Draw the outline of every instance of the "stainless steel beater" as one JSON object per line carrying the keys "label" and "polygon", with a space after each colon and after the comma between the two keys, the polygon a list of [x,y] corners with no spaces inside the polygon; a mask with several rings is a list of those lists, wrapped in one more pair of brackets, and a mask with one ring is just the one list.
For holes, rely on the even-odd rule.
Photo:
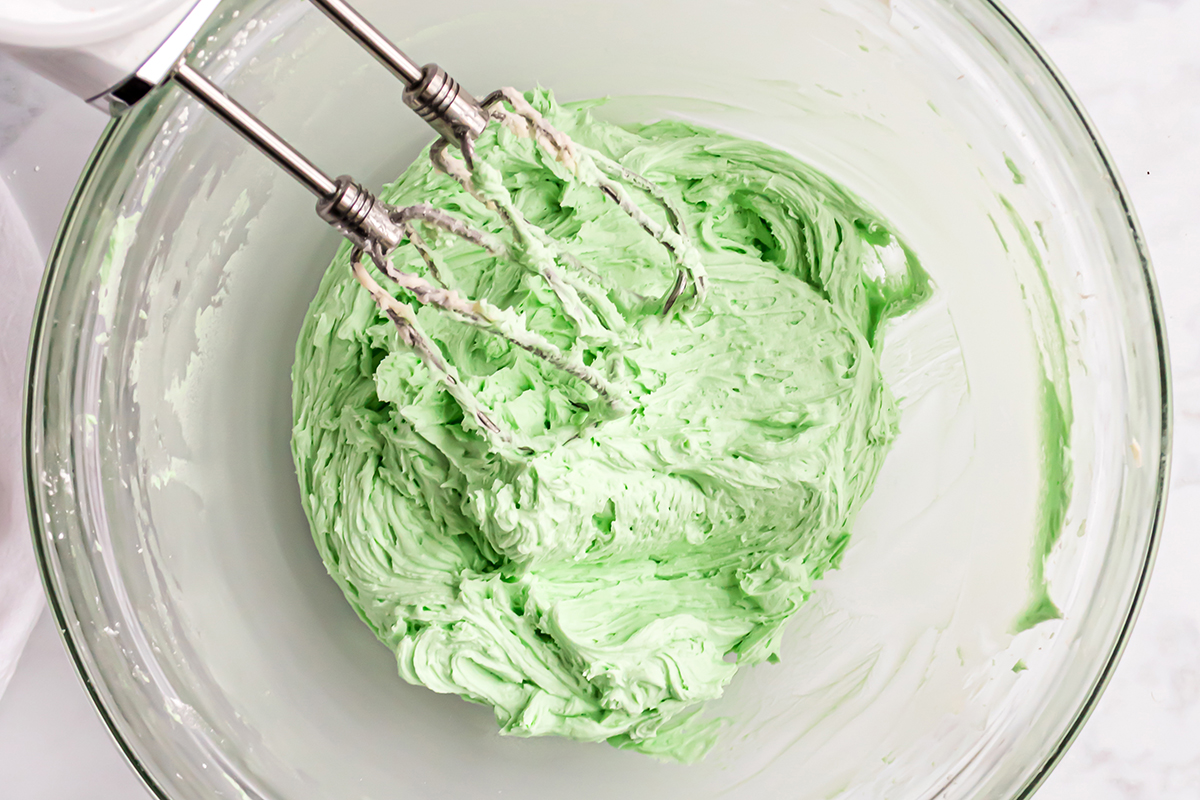
{"label": "stainless steel beater", "polygon": [[[522,316],[479,299],[468,298],[441,283],[435,252],[421,234],[421,228],[442,230],[500,257],[508,257],[539,274],[555,294],[569,320],[581,334],[611,335],[623,329],[623,321],[608,293],[620,291],[564,249],[502,197],[485,192],[475,180],[475,141],[490,123],[502,124],[518,135],[532,137],[544,151],[572,171],[581,182],[600,191],[664,247],[678,270],[673,284],[658,303],[658,313],[669,314],[682,298],[699,303],[707,289],[704,269],[677,210],[661,187],[600,153],[581,146],[550,125],[515,89],[500,89],[479,102],[436,64],[418,65],[343,0],[310,1],[406,85],[402,100],[440,135],[430,152],[435,167],[456,179],[464,189],[498,215],[513,240],[514,247],[433,206],[390,207],[350,176],[330,177],[185,60],[193,38],[212,11],[216,0],[199,0],[169,36],[131,76],[92,101],[103,103],[116,113],[137,103],[157,86],[173,81],[257,148],[317,197],[317,214],[353,243],[352,270],[396,327],[403,342],[413,349],[490,441],[499,446],[512,446],[515,439],[473,395],[432,339],[420,329],[413,306],[394,297],[374,279],[364,264],[364,256],[418,304],[438,309],[467,324],[504,339],[587,385],[611,408],[620,408],[623,393],[600,371],[526,327]],[[427,266],[431,280],[393,267],[388,257],[404,243],[412,243]],[[668,224],[660,224],[633,199],[631,187],[661,206]]]}

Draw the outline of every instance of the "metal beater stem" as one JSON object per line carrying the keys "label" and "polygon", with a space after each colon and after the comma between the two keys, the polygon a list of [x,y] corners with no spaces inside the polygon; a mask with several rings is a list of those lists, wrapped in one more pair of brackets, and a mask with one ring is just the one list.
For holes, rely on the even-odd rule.
{"label": "metal beater stem", "polygon": [[181,60],[174,69],[173,77],[180,86],[318,197],[325,200],[338,192],[338,184],[315,165],[241,105],[200,73]]}
{"label": "metal beater stem", "polygon": [[310,0],[331,20],[405,84],[404,102],[446,140],[460,147],[469,163],[473,151],[472,144],[488,124],[489,116],[476,99],[436,64],[418,65],[344,0]]}
{"label": "metal beater stem", "polygon": [[347,175],[332,179],[235,100],[197,71],[181,60],[174,68],[171,77],[186,91],[319,198],[316,212],[358,247],[383,254],[389,253],[405,239],[405,227],[393,218],[394,208],[378,201],[374,195]]}
{"label": "metal beater stem", "polygon": [[416,86],[424,77],[424,70],[391,42],[376,28],[344,0],[310,0],[327,16],[410,88]]}

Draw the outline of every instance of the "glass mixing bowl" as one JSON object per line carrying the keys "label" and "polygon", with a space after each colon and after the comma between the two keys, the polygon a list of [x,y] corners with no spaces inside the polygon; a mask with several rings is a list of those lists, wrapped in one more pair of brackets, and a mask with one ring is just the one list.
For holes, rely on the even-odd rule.
{"label": "glass mixing bowl", "polygon": [[[413,55],[435,57],[478,95],[501,85],[549,85],[564,101],[611,95],[595,113],[616,122],[678,116],[776,144],[821,168],[888,215],[935,279],[936,298],[888,330],[881,362],[903,406],[902,430],[840,570],[828,576],[789,628],[782,663],[743,670],[708,713],[726,720],[720,742],[701,763],[683,767],[597,744],[498,737],[489,710],[400,681],[393,658],[358,620],[320,564],[301,508],[290,456],[290,364],[302,316],[340,240],[314,216],[310,197],[175,89],[164,89],[109,127],[80,181],[52,255],[35,328],[27,422],[28,482],[36,542],[52,607],[84,682],[122,749],[153,791],[166,798],[255,798],[580,797],[1006,798],[1030,796],[1080,729],[1117,662],[1144,592],[1162,514],[1169,438],[1167,358],[1160,309],[1141,235],[1119,179],[1080,107],[1045,58],[1000,7],[986,0],[554,0],[461,0],[450,15],[437,4],[378,0],[362,9]],[[322,166],[376,185],[397,175],[432,136],[400,103],[400,86],[301,0],[256,0],[221,7],[191,58]]]}

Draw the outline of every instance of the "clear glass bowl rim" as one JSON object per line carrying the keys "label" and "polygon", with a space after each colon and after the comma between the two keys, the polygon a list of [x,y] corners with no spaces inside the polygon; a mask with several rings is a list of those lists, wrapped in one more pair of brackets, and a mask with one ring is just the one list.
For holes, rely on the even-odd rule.
{"label": "clear glass bowl rim", "polygon": [[[1140,270],[1150,307],[1161,406],[1158,424],[1160,433],[1159,452],[1149,530],[1140,560],[1136,583],[1116,637],[1095,682],[1060,739],[1044,756],[1038,769],[1012,799],[1029,800],[1061,760],[1097,706],[1123,654],[1143,604],[1161,538],[1170,472],[1173,408],[1168,348],[1161,299],[1143,233],[1125,186],[1095,126],[1079,100],[1050,58],[1010,11],[996,0],[978,0],[983,12],[991,14],[1017,38],[1044,73],[1039,76],[1020,76],[1024,84],[1041,77],[1064,99],[1089,140],[1126,218],[1127,232],[1138,255]],[[65,255],[72,246],[75,223],[90,211],[86,199],[107,158],[121,138],[122,117],[111,119],[93,150],[72,193],[52,245],[37,302],[27,360],[23,421],[23,468],[31,534],[46,597],[60,635],[78,675],[104,725],[131,767],[154,796],[163,800],[173,800],[144,767],[107,708],[83,653],[87,644],[73,634],[66,608],[70,601],[64,588],[59,586],[39,508],[38,432],[34,424],[38,417],[36,382],[41,365],[37,358],[53,326],[51,307],[58,272],[66,267]]]}

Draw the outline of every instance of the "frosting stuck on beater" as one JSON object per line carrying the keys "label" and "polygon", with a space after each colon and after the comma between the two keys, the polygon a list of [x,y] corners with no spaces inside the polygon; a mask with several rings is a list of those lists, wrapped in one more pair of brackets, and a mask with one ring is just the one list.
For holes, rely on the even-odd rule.
{"label": "frosting stuck on beater", "polygon": [[[549,122],[584,147],[649,178],[680,213],[700,261],[688,267],[707,279],[707,297],[662,315],[662,300],[679,272],[670,250],[601,192],[512,125],[491,124],[477,143],[477,179],[507,193],[515,209],[561,244],[593,293],[567,314],[561,289],[504,251],[518,244],[492,211],[422,157],[380,196],[398,207],[428,202],[504,242],[491,251],[442,232],[428,231],[434,270],[408,245],[394,253],[393,265],[520,316],[524,326],[605,379],[622,397],[616,413],[591,386],[504,340],[427,306],[415,318],[467,389],[514,437],[517,449],[498,450],[412,350],[351,274],[348,245],[327,272],[299,335],[295,368],[293,450],[304,504],[321,557],[359,615],[395,654],[405,680],[492,706],[503,733],[524,736],[552,734],[610,743],[678,761],[696,760],[713,744],[719,724],[701,713],[740,669],[777,658],[784,625],[839,560],[897,429],[898,411],[878,367],[881,322],[912,309],[931,292],[926,274],[884,221],[849,192],[793,157],[770,147],[673,120],[624,130],[534,92],[528,99]],[[636,186],[624,187],[640,209],[666,228],[665,209]],[[410,292],[380,281],[401,302],[416,305]]]}

